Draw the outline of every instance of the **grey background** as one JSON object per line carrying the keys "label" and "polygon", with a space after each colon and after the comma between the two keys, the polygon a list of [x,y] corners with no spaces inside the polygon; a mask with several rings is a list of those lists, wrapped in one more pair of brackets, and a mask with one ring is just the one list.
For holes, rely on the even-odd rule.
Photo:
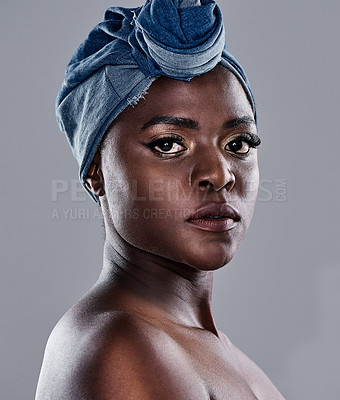
{"label": "grey background", "polygon": [[[246,69],[257,100],[260,132],[264,142],[259,152],[262,181],[255,217],[248,236],[233,262],[215,275],[214,309],[219,328],[226,332],[234,342],[263,368],[287,399],[338,400],[340,391],[340,312],[340,285],[338,224],[339,184],[339,72],[340,2],[335,0],[314,1],[288,0],[283,2],[264,0],[230,0],[222,4],[229,47]],[[0,398],[6,400],[33,399],[46,340],[56,321],[95,281],[101,269],[103,244],[100,223],[95,214],[95,205],[77,185],[77,166],[63,134],[59,133],[54,116],[55,95],[62,80],[64,68],[71,54],[87,33],[102,17],[104,9],[119,2],[99,0],[36,0],[20,2],[14,0],[0,2],[1,80],[1,253]],[[53,202],[53,187],[60,182],[70,187]],[[126,6],[141,5],[136,1],[121,1]]]}

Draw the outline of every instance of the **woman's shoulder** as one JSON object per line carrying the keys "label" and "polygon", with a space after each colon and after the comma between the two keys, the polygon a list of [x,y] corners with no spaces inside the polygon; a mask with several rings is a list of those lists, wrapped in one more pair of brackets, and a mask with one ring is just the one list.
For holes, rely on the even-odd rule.
{"label": "woman's shoulder", "polygon": [[[180,399],[179,393],[183,393],[186,399],[192,399],[192,384],[198,385],[194,374],[188,370],[187,362],[179,345],[162,329],[136,313],[121,309],[95,311],[86,309],[83,304],[78,304],[69,310],[58,323],[50,335],[46,348],[36,399],[98,399],[148,398]],[[198,387],[199,392],[204,391],[204,387]]]}

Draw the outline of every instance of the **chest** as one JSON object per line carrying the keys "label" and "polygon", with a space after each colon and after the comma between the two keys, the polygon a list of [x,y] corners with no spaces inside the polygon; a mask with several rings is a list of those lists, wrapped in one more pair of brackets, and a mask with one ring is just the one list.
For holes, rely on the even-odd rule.
{"label": "chest", "polygon": [[177,340],[182,349],[184,357],[198,378],[205,386],[211,400],[225,400],[229,399],[248,400],[258,400],[252,389],[247,375],[240,359],[230,343],[225,339],[219,339],[208,333],[196,332],[189,335],[178,335]]}

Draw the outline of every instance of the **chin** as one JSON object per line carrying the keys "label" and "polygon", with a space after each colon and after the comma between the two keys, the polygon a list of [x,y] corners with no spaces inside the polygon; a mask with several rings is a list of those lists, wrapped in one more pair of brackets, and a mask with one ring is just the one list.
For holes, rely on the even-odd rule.
{"label": "chin", "polygon": [[232,259],[235,253],[230,251],[226,252],[221,249],[221,251],[217,251],[213,252],[206,251],[202,254],[195,254],[195,257],[185,260],[184,263],[198,270],[205,271],[214,271],[219,269],[227,265]]}
{"label": "chin", "polygon": [[215,271],[227,265],[233,258],[241,244],[244,237],[244,232],[239,232],[234,235],[227,234],[221,240],[221,237],[217,238],[210,238],[210,240],[203,240],[196,242],[187,242],[186,248],[182,247],[178,253],[183,255],[183,259],[182,262],[195,268],[196,269],[206,271]]}

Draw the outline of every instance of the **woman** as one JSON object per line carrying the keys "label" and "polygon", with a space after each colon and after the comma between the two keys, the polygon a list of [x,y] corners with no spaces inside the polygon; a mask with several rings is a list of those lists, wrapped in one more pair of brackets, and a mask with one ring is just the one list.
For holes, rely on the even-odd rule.
{"label": "woman", "polygon": [[80,164],[80,178],[95,201],[100,202],[105,226],[103,269],[98,281],[82,299],[68,311],[54,329],[48,341],[38,386],[36,399],[184,399],[283,399],[268,377],[216,328],[211,309],[212,274],[231,260],[249,227],[256,199],[259,180],[256,148],[261,142],[257,135],[255,106],[249,84],[241,67],[224,47],[224,31],[220,11],[214,1],[188,1],[152,0],[136,10],[109,9],[102,24],[97,26],[73,56],[66,72],[66,78],[57,101],[57,117]]}

